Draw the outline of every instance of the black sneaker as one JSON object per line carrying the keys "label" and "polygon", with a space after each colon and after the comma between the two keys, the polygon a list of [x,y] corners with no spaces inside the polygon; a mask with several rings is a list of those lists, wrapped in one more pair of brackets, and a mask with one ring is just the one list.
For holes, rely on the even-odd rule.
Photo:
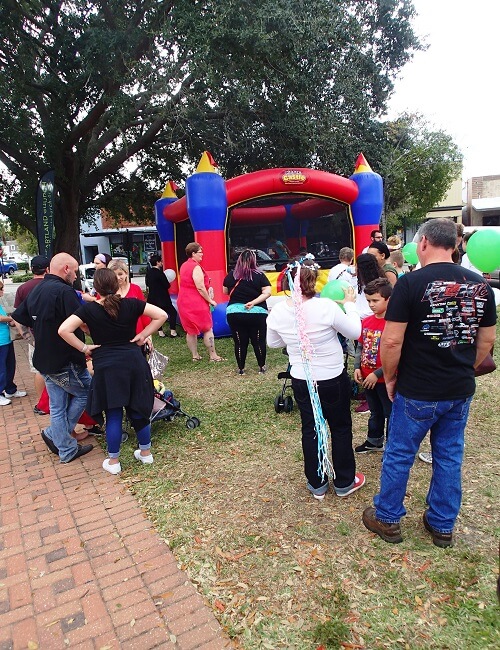
{"label": "black sneaker", "polygon": [[93,445],[91,444],[87,444],[89,445],[77,445],[77,451],[76,453],[72,458],[64,462],[67,463],[71,462],[74,460],[88,453],[93,449]]}
{"label": "black sneaker", "polygon": [[89,428],[84,429],[89,433],[89,435],[101,436],[105,436],[105,432],[100,426],[96,424]]}
{"label": "black sneaker", "polygon": [[50,451],[56,455],[60,454],[58,449],[52,440],[46,435],[44,430],[41,430],[41,436],[46,445]]}
{"label": "black sneaker", "polygon": [[34,413],[38,415],[47,415],[48,413],[40,409],[36,406],[33,409]]}
{"label": "black sneaker", "polygon": [[379,445],[375,445],[369,442],[370,441],[366,441],[361,445],[355,447],[355,453],[359,453],[382,452],[384,451],[384,447],[383,443]]}

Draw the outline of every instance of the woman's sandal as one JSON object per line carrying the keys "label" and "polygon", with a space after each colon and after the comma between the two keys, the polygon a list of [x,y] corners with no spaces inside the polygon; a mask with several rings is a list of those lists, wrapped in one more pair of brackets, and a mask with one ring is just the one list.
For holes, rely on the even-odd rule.
{"label": "woman's sandal", "polygon": [[219,357],[215,358],[210,358],[210,361],[213,362],[222,362],[227,361],[227,359],[222,357]]}
{"label": "woman's sandal", "polygon": [[202,357],[200,356],[196,357],[193,357],[192,360],[193,362],[197,362],[202,360]]}

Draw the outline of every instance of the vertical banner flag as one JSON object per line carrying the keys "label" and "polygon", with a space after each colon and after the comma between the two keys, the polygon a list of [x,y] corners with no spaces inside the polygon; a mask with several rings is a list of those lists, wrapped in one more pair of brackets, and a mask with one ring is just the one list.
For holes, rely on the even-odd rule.
{"label": "vertical banner flag", "polygon": [[36,211],[37,237],[39,254],[46,255],[49,259],[53,256],[54,234],[55,174],[54,170],[50,170],[41,177],[37,187],[36,200]]}

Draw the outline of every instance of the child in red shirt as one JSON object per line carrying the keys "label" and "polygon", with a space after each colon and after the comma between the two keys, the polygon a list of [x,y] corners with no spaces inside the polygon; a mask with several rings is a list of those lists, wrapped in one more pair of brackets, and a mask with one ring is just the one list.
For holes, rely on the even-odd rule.
{"label": "child in red shirt", "polygon": [[362,329],[354,365],[354,380],[365,389],[366,399],[370,408],[370,416],[368,424],[368,434],[365,442],[354,449],[356,453],[365,453],[384,450],[384,435],[391,412],[392,404],[388,396],[383,376],[382,365],[380,358],[380,341],[385,325],[385,315],[388,303],[392,290],[392,286],[386,278],[378,278],[368,283],[364,290],[368,305],[374,314],[362,320]]}

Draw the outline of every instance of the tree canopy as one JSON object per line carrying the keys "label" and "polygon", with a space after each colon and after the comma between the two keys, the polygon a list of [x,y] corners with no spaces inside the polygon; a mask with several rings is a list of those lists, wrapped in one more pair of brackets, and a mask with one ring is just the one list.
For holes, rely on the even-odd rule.
{"label": "tree canopy", "polygon": [[384,125],[386,143],[380,162],[380,172],[384,179],[385,213],[388,231],[392,232],[404,224],[409,225],[417,223],[434,207],[443,199],[452,182],[462,171],[463,155],[450,136],[442,130],[432,128],[421,115],[413,114],[404,114],[397,119]]}
{"label": "tree canopy", "polygon": [[56,249],[77,254],[79,223],[102,206],[114,213],[130,206],[139,222],[150,210],[158,191],[170,177],[179,182],[204,149],[210,149],[226,177],[261,168],[290,165],[318,167],[339,173],[350,173],[357,153],[362,149],[376,160],[380,155],[381,126],[377,119],[383,114],[397,73],[420,46],[410,23],[415,10],[410,0],[311,0],[299,3],[280,0],[3,0],[0,15],[0,148],[2,195],[0,213],[34,233],[34,194],[39,175],[54,168],[59,196],[55,213]]}

